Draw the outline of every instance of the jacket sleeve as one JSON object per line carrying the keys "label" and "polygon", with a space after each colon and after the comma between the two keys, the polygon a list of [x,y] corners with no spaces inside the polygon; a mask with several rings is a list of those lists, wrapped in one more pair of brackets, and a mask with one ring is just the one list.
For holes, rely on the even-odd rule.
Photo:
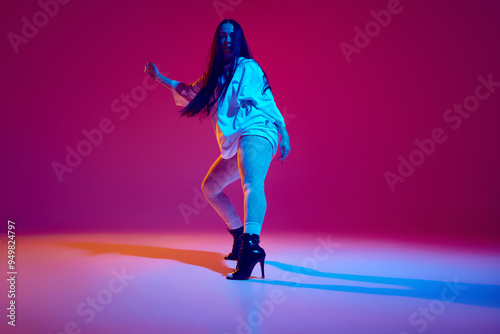
{"label": "jacket sleeve", "polygon": [[174,100],[176,105],[181,106],[185,106],[198,94],[202,87],[205,74],[204,74],[195,81],[195,82],[188,84],[181,82],[174,81],[175,87],[171,90],[173,95]]}
{"label": "jacket sleeve", "polygon": [[278,126],[284,126],[285,122],[281,113],[277,107],[272,93],[270,89],[267,89],[263,95],[262,93],[265,83],[264,74],[258,63],[253,60],[246,60],[241,65],[241,77],[236,82],[238,83],[238,87],[236,87],[236,96],[234,102],[240,106],[240,108],[247,108],[248,104],[250,104],[260,110]]}

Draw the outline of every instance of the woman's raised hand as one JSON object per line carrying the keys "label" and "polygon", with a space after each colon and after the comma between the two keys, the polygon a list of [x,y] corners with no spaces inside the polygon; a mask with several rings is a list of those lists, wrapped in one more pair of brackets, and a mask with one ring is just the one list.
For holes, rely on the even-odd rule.
{"label": "woman's raised hand", "polygon": [[146,64],[144,72],[145,72],[150,75],[153,79],[156,79],[157,76],[160,75],[158,69],[155,64],[150,61]]}

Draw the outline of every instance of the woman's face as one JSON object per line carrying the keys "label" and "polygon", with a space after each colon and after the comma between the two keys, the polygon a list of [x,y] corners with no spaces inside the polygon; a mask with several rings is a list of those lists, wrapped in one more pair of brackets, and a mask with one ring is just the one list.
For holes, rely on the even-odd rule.
{"label": "woman's face", "polygon": [[230,23],[224,23],[221,27],[219,34],[219,42],[224,55],[224,58],[226,62],[232,59],[232,41],[234,32],[234,28],[232,24]]}

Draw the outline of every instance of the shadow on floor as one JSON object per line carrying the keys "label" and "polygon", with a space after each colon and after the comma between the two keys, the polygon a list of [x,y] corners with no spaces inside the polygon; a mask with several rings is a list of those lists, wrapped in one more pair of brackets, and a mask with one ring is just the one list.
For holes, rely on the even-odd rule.
{"label": "shadow on floor", "polygon": [[91,255],[96,255],[114,253],[122,255],[135,256],[148,258],[173,260],[187,264],[206,268],[219,274],[225,276],[234,270],[234,269],[226,265],[223,258],[224,254],[214,252],[193,250],[177,249],[161,247],[138,245],[116,244],[112,244],[85,242],[59,242],[55,244],[67,247],[89,251]]}
{"label": "shadow on floor", "polygon": [[[383,277],[323,272],[308,268],[274,261],[266,261],[264,264],[273,266],[285,272],[282,276],[288,280],[258,279],[251,279],[252,283],[266,284],[291,287],[291,289],[304,288],[359,293],[394,296],[410,297],[472,305],[500,308],[500,286],[492,285],[457,282],[454,278],[450,277],[448,282],[420,279]],[[190,250],[140,245],[112,244],[85,242],[62,242],[56,244],[66,247],[89,251],[91,255],[114,253],[123,255],[172,260],[205,268],[224,276],[233,270],[225,264],[222,254],[208,251]],[[407,289],[352,286],[346,285],[318,284],[304,283],[309,276],[389,285],[406,287]]]}
{"label": "shadow on floor", "polygon": [[[289,273],[282,275],[287,277],[287,281],[273,280],[253,280],[256,282],[291,287],[292,289],[297,288],[307,288],[358,293],[377,294],[381,295],[410,297],[488,307],[500,308],[500,286],[496,285],[479,284],[458,282],[456,278],[451,277],[446,281],[438,281],[421,279],[399,278],[333,273],[323,272],[299,266],[287,264],[275,261],[266,261],[266,265],[271,265]],[[310,284],[304,283],[309,276],[347,280],[361,282],[394,285],[408,288],[406,289],[382,288],[341,285],[319,284]]]}

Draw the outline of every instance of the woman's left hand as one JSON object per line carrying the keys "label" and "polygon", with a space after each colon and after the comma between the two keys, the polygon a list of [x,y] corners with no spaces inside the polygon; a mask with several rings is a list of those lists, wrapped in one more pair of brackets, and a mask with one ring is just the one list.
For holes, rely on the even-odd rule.
{"label": "woman's left hand", "polygon": [[280,158],[282,163],[283,163],[285,159],[289,154],[291,149],[290,147],[290,143],[289,139],[288,134],[284,135],[282,133],[282,137],[280,143],[280,148],[281,156],[277,159],[279,162]]}

